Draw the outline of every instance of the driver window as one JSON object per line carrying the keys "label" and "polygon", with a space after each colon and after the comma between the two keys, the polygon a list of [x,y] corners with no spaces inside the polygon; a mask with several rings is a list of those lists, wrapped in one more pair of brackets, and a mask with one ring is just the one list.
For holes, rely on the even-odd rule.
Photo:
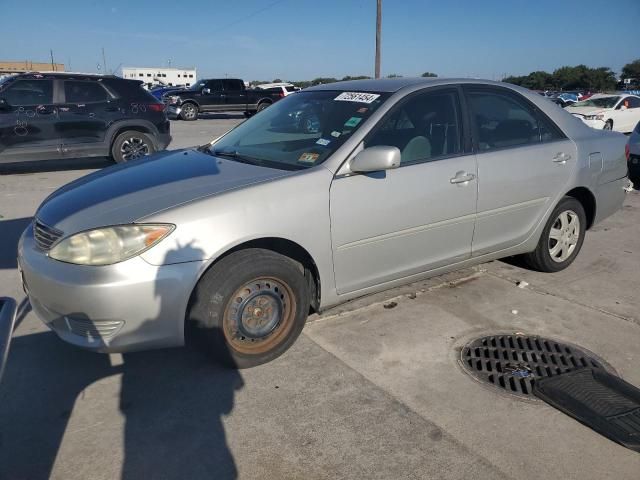
{"label": "driver window", "polygon": [[384,119],[378,128],[365,142],[365,147],[381,145],[394,146],[401,150],[401,165],[427,162],[461,153],[461,145],[460,110],[456,90],[439,90],[439,91],[414,95],[397,107]]}

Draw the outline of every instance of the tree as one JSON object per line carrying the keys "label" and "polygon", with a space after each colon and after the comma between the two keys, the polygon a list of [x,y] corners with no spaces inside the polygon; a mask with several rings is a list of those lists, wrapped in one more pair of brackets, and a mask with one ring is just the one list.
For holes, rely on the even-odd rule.
{"label": "tree", "polygon": [[371,77],[367,76],[346,76],[342,78],[342,81],[356,80],[371,79]]}
{"label": "tree", "polygon": [[402,78],[402,75],[396,74],[391,74],[387,75],[387,78]]}
{"label": "tree", "polygon": [[272,83],[282,83],[283,81],[281,79],[277,78],[273,80]]}
{"label": "tree", "polygon": [[438,75],[434,73],[430,72],[426,72],[422,74],[421,77],[429,78],[433,78],[438,77]]}
{"label": "tree", "polygon": [[632,78],[640,80],[640,59],[638,59],[626,64],[622,69],[621,76],[623,79],[628,78]]}

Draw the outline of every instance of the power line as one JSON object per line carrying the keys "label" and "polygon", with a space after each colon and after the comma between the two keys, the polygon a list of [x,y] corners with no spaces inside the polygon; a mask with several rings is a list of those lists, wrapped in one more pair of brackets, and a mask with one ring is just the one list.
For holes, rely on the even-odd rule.
{"label": "power line", "polygon": [[221,31],[232,27],[244,21],[256,16],[261,13],[279,4],[284,2],[286,0],[278,0],[271,3],[262,8],[251,13],[243,17],[225,25],[220,28],[216,29],[216,33]]}

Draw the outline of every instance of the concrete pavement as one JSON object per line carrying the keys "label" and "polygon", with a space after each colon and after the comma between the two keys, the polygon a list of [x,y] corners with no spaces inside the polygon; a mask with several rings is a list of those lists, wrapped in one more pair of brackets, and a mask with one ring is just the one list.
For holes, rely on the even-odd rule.
{"label": "concrete pavement", "polygon": [[[637,295],[640,263],[640,191],[628,194],[624,209],[588,233],[581,253],[569,270],[551,275],[522,270],[515,262],[494,262],[355,301],[312,318],[298,341],[286,355],[269,364],[238,372],[221,370],[196,351],[178,349],[109,356],[82,351],[62,343],[23,305],[5,377],[0,387],[0,479],[216,478],[473,479],[521,478],[638,479],[640,456],[613,443],[542,402],[522,400],[480,384],[466,375],[457,362],[461,345],[474,336],[500,332],[538,334],[577,344],[601,356],[626,380],[640,387],[640,300]],[[23,299],[14,262],[15,242],[42,199],[58,186],[90,171],[94,164],[83,164],[85,170],[21,169],[0,177],[0,294]],[[173,123],[174,147],[200,144],[241,119],[215,119]],[[525,289],[515,286],[520,279],[530,283]],[[391,300],[398,304],[393,308],[383,308]]]}

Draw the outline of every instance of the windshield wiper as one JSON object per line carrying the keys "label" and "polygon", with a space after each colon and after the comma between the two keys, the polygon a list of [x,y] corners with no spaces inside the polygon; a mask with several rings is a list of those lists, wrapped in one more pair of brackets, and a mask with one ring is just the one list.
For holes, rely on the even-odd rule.
{"label": "windshield wiper", "polygon": [[216,150],[212,150],[213,155],[228,158],[244,163],[261,166],[263,163],[260,159],[240,154],[236,151],[222,150]]}

